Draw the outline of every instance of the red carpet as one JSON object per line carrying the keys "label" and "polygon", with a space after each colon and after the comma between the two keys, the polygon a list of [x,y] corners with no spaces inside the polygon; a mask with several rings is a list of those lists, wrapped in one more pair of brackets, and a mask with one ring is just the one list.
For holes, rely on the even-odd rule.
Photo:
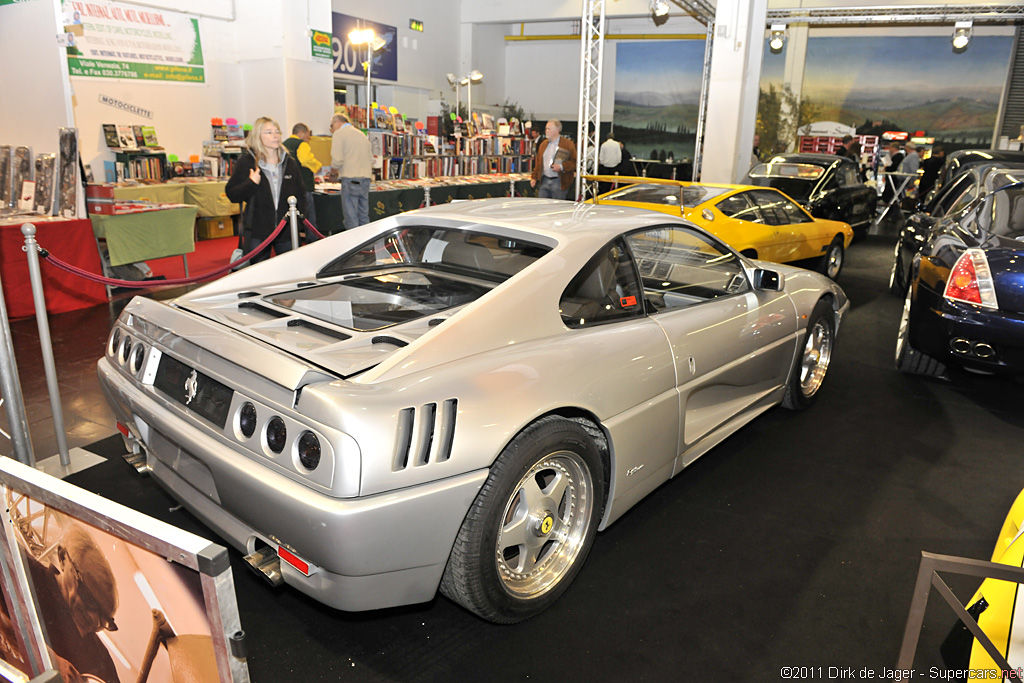
{"label": "red carpet", "polygon": [[[231,253],[238,246],[238,236],[230,236],[215,239],[197,240],[195,244],[195,252],[187,254],[189,277],[193,277],[210,272],[228,263]],[[147,261],[155,276],[163,276],[168,279],[185,278],[183,260],[181,256],[161,258]]]}

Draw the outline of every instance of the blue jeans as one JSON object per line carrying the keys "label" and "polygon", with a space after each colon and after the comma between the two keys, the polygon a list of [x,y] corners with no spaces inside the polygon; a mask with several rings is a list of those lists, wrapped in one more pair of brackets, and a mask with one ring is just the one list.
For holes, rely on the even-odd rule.
{"label": "blue jeans", "polygon": [[542,175],[541,180],[538,186],[538,191],[537,196],[542,198],[565,199],[569,190],[562,190],[560,177],[556,177],[552,178]]}
{"label": "blue jeans", "polygon": [[341,182],[341,193],[344,228],[348,230],[363,224],[369,223],[368,208],[368,198],[371,178],[356,178],[342,177]]}

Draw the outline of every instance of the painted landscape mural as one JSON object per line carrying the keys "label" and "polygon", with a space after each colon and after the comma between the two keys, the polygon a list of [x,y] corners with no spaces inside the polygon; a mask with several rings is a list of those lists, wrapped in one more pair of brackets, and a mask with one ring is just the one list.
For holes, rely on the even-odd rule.
{"label": "painted landscape mural", "polygon": [[[1001,95],[1006,80],[1012,36],[975,36],[966,51],[957,54],[952,51],[949,37],[890,37],[812,38],[808,41],[802,97],[800,101],[801,125],[818,121],[835,121],[855,128],[858,134],[880,134],[886,131],[922,132],[950,150],[969,147],[988,147],[991,143]],[[773,55],[766,49],[762,72],[760,118],[773,115],[764,106],[783,89],[781,75],[786,54]]]}
{"label": "painted landscape mural", "polygon": [[703,40],[623,42],[616,46],[616,80],[613,119],[615,135],[635,157],[682,160],[693,158],[698,119],[702,70],[705,44]]}

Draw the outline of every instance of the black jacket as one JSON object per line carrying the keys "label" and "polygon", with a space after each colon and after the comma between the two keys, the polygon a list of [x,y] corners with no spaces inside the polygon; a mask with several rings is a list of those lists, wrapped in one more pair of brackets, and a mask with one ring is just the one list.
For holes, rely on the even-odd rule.
{"label": "black jacket", "polygon": [[301,169],[298,161],[282,149],[285,159],[282,184],[278,206],[273,206],[273,195],[265,173],[261,170],[259,186],[253,184],[249,176],[251,170],[257,166],[255,158],[251,153],[246,152],[241,155],[232,174],[225,187],[225,194],[233,203],[247,202],[242,214],[242,224],[241,229],[249,235],[262,241],[273,232],[289,208],[288,197],[295,196],[299,213],[306,214],[306,190],[301,177]]}

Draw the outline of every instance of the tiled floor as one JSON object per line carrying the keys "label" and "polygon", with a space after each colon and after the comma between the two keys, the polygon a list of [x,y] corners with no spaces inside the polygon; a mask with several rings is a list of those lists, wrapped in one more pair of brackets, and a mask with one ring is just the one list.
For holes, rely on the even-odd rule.
{"label": "tiled floor", "polygon": [[[49,328],[68,448],[82,447],[116,433],[115,420],[101,391],[96,374],[96,362],[102,356],[108,333],[116,317],[130,299],[129,295],[103,305],[77,311],[49,316]],[[47,387],[38,326],[34,318],[11,321],[10,328],[32,446],[37,462],[56,455],[59,451],[49,393]],[[147,291],[148,296],[167,298],[185,291],[181,287]],[[0,435],[0,454],[13,455],[13,446],[10,440]],[[10,430],[6,408],[0,415],[0,427],[9,434]]]}

